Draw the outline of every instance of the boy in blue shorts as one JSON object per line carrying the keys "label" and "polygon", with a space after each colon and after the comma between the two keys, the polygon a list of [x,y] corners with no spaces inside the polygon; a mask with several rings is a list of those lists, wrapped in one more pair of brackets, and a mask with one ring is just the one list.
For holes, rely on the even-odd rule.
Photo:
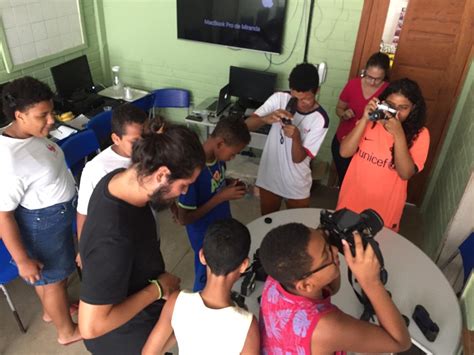
{"label": "boy in blue shorts", "polygon": [[209,138],[202,144],[206,157],[206,168],[202,169],[201,173],[194,183],[190,185],[186,194],[179,197],[178,206],[178,222],[186,226],[190,242],[195,254],[195,279],[193,291],[199,291],[203,289],[206,283],[206,267],[199,261],[199,251],[202,247],[205,233],[209,225],[215,221],[231,217],[229,201],[242,198],[246,192],[246,188],[235,180],[227,183],[225,178],[226,162],[234,158],[250,141],[250,134],[244,121],[240,119],[224,119],[219,121]]}

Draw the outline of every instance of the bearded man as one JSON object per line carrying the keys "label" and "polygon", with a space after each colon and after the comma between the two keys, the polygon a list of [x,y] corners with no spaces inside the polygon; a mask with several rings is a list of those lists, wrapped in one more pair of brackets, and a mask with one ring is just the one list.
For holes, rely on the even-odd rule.
{"label": "bearded man", "polygon": [[177,125],[168,125],[163,132],[146,134],[133,145],[132,164],[129,169],[118,169],[106,175],[97,185],[91,197],[88,208],[88,216],[82,232],[79,248],[83,267],[79,311],[79,326],[87,349],[94,354],[139,354],[151,331],[159,318],[164,302],[170,294],[179,289],[180,279],[166,271],[156,232],[155,222],[149,204],[156,208],[168,204],[187,191],[189,185],[195,181],[205,163],[205,156],[197,135],[186,127]]}

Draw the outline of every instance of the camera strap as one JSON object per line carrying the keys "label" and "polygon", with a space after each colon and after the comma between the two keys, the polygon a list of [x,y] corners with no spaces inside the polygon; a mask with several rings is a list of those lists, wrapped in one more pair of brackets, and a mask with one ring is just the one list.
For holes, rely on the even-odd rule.
{"label": "camera strap", "polygon": [[[368,321],[370,318],[373,322],[375,320],[374,318],[375,312],[372,305],[370,301],[363,291],[359,293],[354,286],[354,280],[352,272],[348,266],[348,280],[355,294],[359,301],[364,307],[363,313],[361,314],[360,319]],[[380,265],[380,279],[383,285],[385,285],[387,281],[388,277],[388,273],[384,266],[384,260],[378,242],[372,238],[368,238],[367,241],[372,247]]]}

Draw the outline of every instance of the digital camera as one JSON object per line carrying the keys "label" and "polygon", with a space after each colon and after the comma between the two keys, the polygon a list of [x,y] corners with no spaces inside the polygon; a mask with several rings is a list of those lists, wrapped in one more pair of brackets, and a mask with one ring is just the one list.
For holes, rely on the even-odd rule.
{"label": "digital camera", "polygon": [[374,121],[385,119],[386,119],[386,112],[388,112],[394,116],[396,115],[397,111],[398,110],[396,110],[385,103],[380,103],[378,104],[377,105],[377,109],[370,114],[369,116],[369,120]]}
{"label": "digital camera", "polygon": [[[353,255],[355,255],[355,248],[353,232],[357,231],[361,236],[364,248],[375,235],[383,228],[384,222],[380,215],[375,211],[371,209],[367,209],[359,214],[345,208],[334,212],[330,212],[326,210],[322,210],[320,214],[320,219],[321,227],[328,233],[329,239],[329,243],[337,247],[340,253],[343,253],[342,239],[347,241],[351,249]],[[374,247],[374,251],[377,253]]]}

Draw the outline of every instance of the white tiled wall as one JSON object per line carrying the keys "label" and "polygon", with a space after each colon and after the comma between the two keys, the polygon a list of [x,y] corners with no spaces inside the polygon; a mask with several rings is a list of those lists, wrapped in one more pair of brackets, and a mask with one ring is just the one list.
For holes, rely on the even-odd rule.
{"label": "white tiled wall", "polygon": [[15,65],[24,63],[80,45],[84,42],[79,13],[78,0],[0,0],[0,14],[12,60]]}

